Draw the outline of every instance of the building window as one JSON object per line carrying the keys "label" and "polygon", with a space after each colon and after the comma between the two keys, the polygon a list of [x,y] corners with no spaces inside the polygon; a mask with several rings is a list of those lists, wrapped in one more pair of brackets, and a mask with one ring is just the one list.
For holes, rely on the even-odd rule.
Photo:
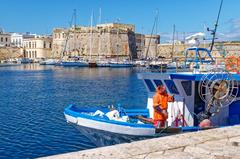
{"label": "building window", "polygon": [[171,80],[164,80],[165,83],[167,87],[171,94],[179,94],[179,92],[176,87],[175,83]]}
{"label": "building window", "polygon": [[35,59],[37,56],[37,51],[35,51]]}
{"label": "building window", "polygon": [[153,84],[150,79],[144,79],[145,82],[150,92],[155,92],[155,88]]}
{"label": "building window", "polygon": [[192,82],[190,81],[182,81],[181,83],[187,96],[191,96],[192,94]]}
{"label": "building window", "polygon": [[44,40],[43,48],[46,48],[46,42]]}
{"label": "building window", "polygon": [[1,37],[1,42],[3,42],[3,37]]}
{"label": "building window", "polygon": [[6,36],[5,41],[8,42],[8,38]]}
{"label": "building window", "polygon": [[163,85],[162,81],[160,80],[153,80],[157,87],[158,86]]}
{"label": "building window", "polygon": [[31,48],[31,42],[29,42],[29,48]]}
{"label": "building window", "polygon": [[50,42],[49,44],[49,48],[51,49],[52,48],[52,44]]}

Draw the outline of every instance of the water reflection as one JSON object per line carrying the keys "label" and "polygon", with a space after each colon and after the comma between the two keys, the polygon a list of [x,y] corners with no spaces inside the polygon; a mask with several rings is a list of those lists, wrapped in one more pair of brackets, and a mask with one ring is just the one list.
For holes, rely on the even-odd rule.
{"label": "water reflection", "polygon": [[95,144],[79,132],[78,130],[66,123],[63,113],[64,108],[68,105],[72,103],[76,104],[82,107],[100,107],[119,103],[126,108],[142,108],[146,106],[147,98],[147,93],[141,81],[137,79],[136,73],[139,70],[131,69],[91,68],[68,68],[52,66],[41,66],[37,64],[29,64],[25,65],[10,67],[0,67],[0,125],[1,129],[0,134],[0,158],[32,158],[86,149],[94,148]]}

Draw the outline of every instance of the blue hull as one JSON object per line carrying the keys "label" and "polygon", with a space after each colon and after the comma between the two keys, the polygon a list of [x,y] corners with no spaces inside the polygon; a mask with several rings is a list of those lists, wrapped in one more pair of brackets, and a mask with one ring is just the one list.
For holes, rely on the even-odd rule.
{"label": "blue hull", "polygon": [[89,66],[88,63],[82,62],[62,62],[61,61],[60,66],[69,67],[88,67]]}
{"label": "blue hull", "polygon": [[116,64],[110,63],[109,66],[113,68],[124,68],[133,67],[133,64]]}
{"label": "blue hull", "polygon": [[[154,126],[151,124],[140,124],[138,123],[138,119],[135,117],[140,115],[146,118],[149,118],[149,113],[148,109],[126,109],[122,111],[118,111],[123,114],[121,115],[126,115],[129,117],[129,121],[125,122],[113,120],[109,120],[109,119],[105,117],[95,116],[90,115],[90,114],[94,114],[95,111],[99,110],[105,113],[109,112],[109,109],[102,109],[80,108],[76,106],[72,105],[71,105],[66,108],[65,109],[64,113],[66,118],[70,123],[74,124],[79,128],[80,128],[82,132],[87,131],[86,136],[89,136],[91,132],[95,134],[94,132],[99,132],[103,133],[108,134],[111,136],[120,136],[137,137],[135,136],[142,137],[155,137],[172,134],[188,132],[192,132],[202,130],[198,127],[175,127],[161,128],[157,130],[155,130]],[[136,135],[135,133],[123,134],[121,130],[118,129],[118,130],[114,132],[110,132],[109,129],[96,129],[96,122],[100,124],[100,123],[108,125],[110,124],[113,127],[117,125],[123,128],[123,129],[128,128],[136,128],[136,132],[137,134],[139,130],[138,128],[144,129],[147,130],[153,130],[153,133],[148,135]],[[93,123],[93,125],[89,124],[85,127],[83,122],[80,123],[76,121],[80,119],[84,119],[81,121],[87,121],[87,123]]]}

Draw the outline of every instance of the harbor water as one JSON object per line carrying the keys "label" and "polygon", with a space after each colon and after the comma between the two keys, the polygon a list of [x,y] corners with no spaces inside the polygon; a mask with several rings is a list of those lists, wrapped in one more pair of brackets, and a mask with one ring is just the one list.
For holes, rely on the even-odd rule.
{"label": "harbor water", "polygon": [[76,104],[82,107],[105,107],[112,104],[116,105],[120,103],[123,108],[144,108],[147,103],[147,93],[142,82],[137,79],[137,72],[136,68],[120,68],[116,69],[106,68],[68,68],[52,66],[41,66],[37,64],[30,64],[12,67],[4,67],[0,68],[0,148],[0,158],[33,158],[94,148],[97,146],[84,136],[74,127],[67,123],[64,117],[63,112],[65,107],[70,104]]}

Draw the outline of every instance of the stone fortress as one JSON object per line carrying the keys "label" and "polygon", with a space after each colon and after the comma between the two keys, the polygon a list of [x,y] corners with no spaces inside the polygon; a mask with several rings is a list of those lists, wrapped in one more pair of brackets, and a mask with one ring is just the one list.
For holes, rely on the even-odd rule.
{"label": "stone fortress", "polygon": [[58,58],[62,56],[80,56],[88,58],[97,58],[120,57],[137,58],[136,49],[135,30],[135,26],[126,24],[111,23],[109,24],[100,24],[96,26],[92,27],[74,26],[68,29],[60,28],[55,28],[53,31],[53,47],[52,52],[54,56]]}

